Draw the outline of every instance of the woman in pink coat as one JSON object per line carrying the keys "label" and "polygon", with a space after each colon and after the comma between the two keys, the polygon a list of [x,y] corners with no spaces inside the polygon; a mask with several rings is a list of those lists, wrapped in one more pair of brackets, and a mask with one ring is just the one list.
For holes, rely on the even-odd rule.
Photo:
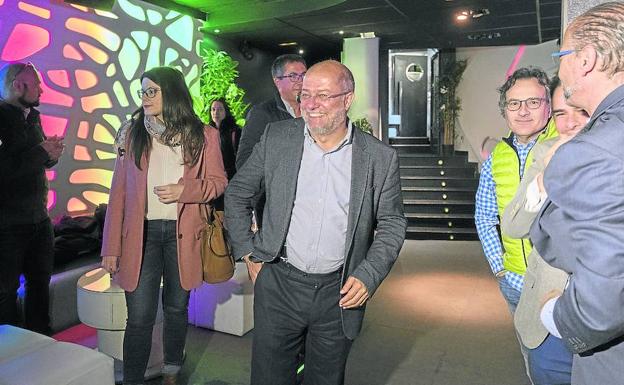
{"label": "woman in pink coat", "polygon": [[114,275],[114,279],[126,292],[128,316],[123,346],[124,368],[124,384],[142,384],[150,353],[152,331],[158,307],[161,278],[163,282],[163,295],[164,327],[163,331],[164,363],[163,373],[164,383],[175,384],[176,376],[182,365],[187,326],[187,313],[189,290],[200,285],[202,281],[199,234],[204,222],[199,208],[222,194],[227,184],[220,150],[218,130],[202,124],[193,110],[191,97],[181,72],[169,67],[158,67],[145,72],[141,77],[142,89],[138,91],[143,104],[118,132],[116,143],[118,155],[114,171],[105,223],[102,251],[102,266]]}

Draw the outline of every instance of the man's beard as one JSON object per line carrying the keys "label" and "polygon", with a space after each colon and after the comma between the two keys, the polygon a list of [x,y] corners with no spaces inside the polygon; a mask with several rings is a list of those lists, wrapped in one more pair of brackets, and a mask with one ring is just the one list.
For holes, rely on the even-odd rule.
{"label": "man's beard", "polygon": [[[30,102],[25,99],[24,96],[22,96],[18,98],[18,102],[25,108],[29,108],[36,107],[40,105],[40,101],[39,97],[34,101]],[[25,95],[28,91],[28,87],[25,83],[24,86],[24,93]]]}

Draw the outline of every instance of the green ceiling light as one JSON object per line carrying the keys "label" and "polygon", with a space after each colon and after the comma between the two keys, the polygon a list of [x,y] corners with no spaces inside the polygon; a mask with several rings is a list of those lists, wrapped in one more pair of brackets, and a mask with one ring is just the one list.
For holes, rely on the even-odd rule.
{"label": "green ceiling light", "polygon": [[214,33],[218,33],[217,34],[221,32],[221,30],[219,29],[214,29]]}

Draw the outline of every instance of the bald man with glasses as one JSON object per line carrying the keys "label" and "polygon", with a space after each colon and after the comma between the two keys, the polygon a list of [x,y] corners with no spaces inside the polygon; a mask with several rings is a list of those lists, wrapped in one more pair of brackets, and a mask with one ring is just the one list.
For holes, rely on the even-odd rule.
{"label": "bald man with glasses", "polygon": [[39,74],[32,63],[9,63],[0,69],[0,258],[0,324],[19,324],[16,302],[20,275],[24,274],[26,280],[25,311],[24,327],[40,333],[49,334],[49,302],[48,287],[53,264],[53,230],[47,209],[48,186],[45,170],[56,164],[64,149],[63,138],[46,138],[43,132],[39,112],[34,108],[39,105],[42,89]]}

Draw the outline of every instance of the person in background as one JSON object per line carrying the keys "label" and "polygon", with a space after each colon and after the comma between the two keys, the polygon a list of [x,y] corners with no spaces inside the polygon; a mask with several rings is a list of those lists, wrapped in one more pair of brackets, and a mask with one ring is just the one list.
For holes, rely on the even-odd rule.
{"label": "person in background", "polygon": [[[543,326],[540,319],[540,310],[542,298],[552,290],[562,291],[567,283],[568,275],[563,271],[550,266],[544,261],[534,247],[527,259],[527,265],[522,292],[514,317],[514,324],[522,343],[528,350],[529,374],[534,385],[567,385],[571,384],[572,354],[565,346],[562,340],[550,334]],[[540,195],[537,178],[541,176],[550,158],[559,146],[573,138],[586,124],[589,119],[586,111],[567,105],[559,79],[556,75],[550,83],[552,106],[552,114],[559,136],[536,144],[533,150],[533,163],[525,172],[519,187],[513,199],[507,206],[501,219],[501,232],[516,238],[527,238],[532,224],[540,208],[539,202],[544,200]]]}
{"label": "person in background", "polygon": [[561,146],[553,155],[544,173],[541,187],[547,197],[531,228],[530,237],[539,253],[547,263],[566,272],[569,276],[568,283],[563,290],[549,293],[542,298],[541,321],[551,334],[560,337],[573,354],[572,385],[621,384],[624,375],[624,244],[624,54],[624,2],[610,2],[595,6],[571,21],[565,32],[560,50],[552,55],[560,59],[559,74],[567,103],[588,112],[591,118],[583,131]]}
{"label": "person in background", "polygon": [[[213,100],[210,106],[210,114],[211,118],[209,124],[210,125],[217,128],[220,134],[220,145],[224,166],[229,181],[236,174],[236,154],[240,140],[241,130],[237,124],[224,97]],[[218,210],[224,210],[224,198],[222,194],[214,202],[214,207]]]}
{"label": "person in background", "polygon": [[210,113],[211,118],[209,124],[219,130],[221,143],[221,150],[226,173],[229,181],[233,177],[236,171],[236,157],[241,135],[241,129],[236,123],[235,119],[232,114],[229,106],[224,98],[218,98],[211,102]]}
{"label": "person in background", "polygon": [[[255,145],[259,142],[268,124],[274,122],[301,117],[301,113],[298,98],[301,91],[302,81],[307,69],[306,62],[300,55],[292,54],[285,54],[276,58],[272,64],[271,73],[277,91],[274,97],[252,107],[248,112],[242,134],[236,161],[236,167],[239,171],[249,158]],[[254,228],[261,227],[265,199],[264,192],[260,191],[253,204],[255,220]]]}
{"label": "person in background", "polygon": [[202,284],[202,271],[199,242],[195,234],[204,222],[200,208],[222,194],[227,184],[219,142],[219,133],[215,128],[205,126],[194,113],[191,97],[181,72],[171,67],[156,67],[141,75],[141,88],[138,92],[143,104],[120,129],[116,141],[118,156],[115,165],[103,235],[102,266],[113,274],[114,279],[125,291],[128,315],[123,346],[124,366],[123,370],[124,384],[142,384],[150,353],[153,327],[157,313],[161,280],[163,284],[162,297],[164,318],[163,339],[164,355],[163,384],[176,384],[177,374],[181,368],[187,328],[187,313],[189,290]]}
{"label": "person in background", "polygon": [[0,324],[20,325],[16,303],[21,273],[26,279],[25,285],[24,324],[27,329],[49,335],[49,283],[53,266],[53,228],[47,211],[48,183],[45,171],[57,163],[64,150],[63,138],[56,137],[46,138],[42,129],[39,111],[34,108],[39,105],[42,92],[40,75],[32,63],[8,63],[0,69],[0,293]]}

